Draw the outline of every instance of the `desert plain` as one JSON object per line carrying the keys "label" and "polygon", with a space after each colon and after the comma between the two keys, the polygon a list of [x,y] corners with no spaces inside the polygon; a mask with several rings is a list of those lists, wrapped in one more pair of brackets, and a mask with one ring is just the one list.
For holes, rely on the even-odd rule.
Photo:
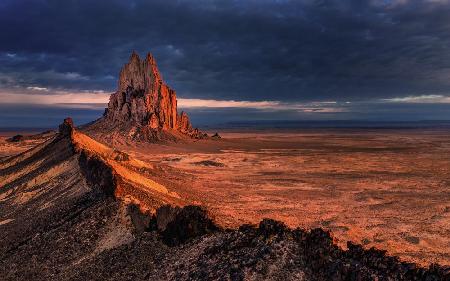
{"label": "desert plain", "polygon": [[[265,217],[282,221],[289,226],[309,229],[319,227],[330,230],[336,243],[345,248],[348,241],[384,250],[404,261],[418,263],[425,266],[434,263],[450,266],[450,129],[282,129],[260,130],[239,128],[219,131],[221,139],[190,140],[160,144],[115,142],[109,145],[153,166],[153,179],[177,192],[181,196],[207,208],[217,223],[224,227],[233,228],[246,223],[255,224]],[[2,132],[0,142],[0,158],[20,153],[46,140],[52,133],[24,139],[20,142],[7,142],[7,138],[18,132]]]}

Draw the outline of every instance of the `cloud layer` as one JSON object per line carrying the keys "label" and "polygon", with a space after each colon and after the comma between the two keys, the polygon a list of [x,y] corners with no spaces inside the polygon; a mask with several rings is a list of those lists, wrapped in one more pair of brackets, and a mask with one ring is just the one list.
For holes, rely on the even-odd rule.
{"label": "cloud layer", "polygon": [[421,101],[413,97],[440,96],[424,102],[444,104],[450,96],[450,5],[449,1],[383,0],[352,1],[340,0],[263,0],[237,1],[201,0],[197,1],[137,0],[60,1],[56,0],[2,0],[0,4],[0,88],[19,103],[27,101],[29,95],[39,91],[39,98],[56,99],[54,91],[65,93],[78,93],[81,102],[100,97],[99,93],[92,95],[93,91],[111,92],[115,90],[118,72],[133,50],[143,53],[150,51],[154,54],[165,79],[185,101],[187,107],[197,104],[235,107],[296,109],[322,102],[332,101],[344,105],[346,112],[353,111],[356,119],[361,109],[354,106],[373,103],[365,109],[377,111],[381,103]]}

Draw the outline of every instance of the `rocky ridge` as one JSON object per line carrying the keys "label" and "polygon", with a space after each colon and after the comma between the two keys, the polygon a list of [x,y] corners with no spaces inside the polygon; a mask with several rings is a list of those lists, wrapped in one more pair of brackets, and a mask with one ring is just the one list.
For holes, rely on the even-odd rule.
{"label": "rocky ridge", "polygon": [[175,140],[180,138],[187,137],[198,139],[207,137],[208,136],[192,126],[188,116],[185,112],[178,113],[177,106],[176,92],[167,85],[163,80],[154,58],[149,52],[143,61],[136,52],[133,52],[128,63],[124,65],[120,72],[117,91],[110,96],[109,102],[103,117],[89,126],[86,130],[93,132],[99,130],[121,134],[130,139],[145,141]]}
{"label": "rocky ridge", "polygon": [[223,229],[217,225],[204,208],[190,205],[172,191],[151,181],[138,180],[139,175],[132,172],[137,168],[143,175],[148,167],[125,154],[98,143],[76,130],[71,119],[66,119],[59,128],[59,133],[38,147],[0,162],[0,273],[3,280],[187,280],[428,280],[450,280],[450,269],[435,265],[425,268],[402,262],[383,251],[373,249],[365,250],[362,246],[349,243],[346,251],[335,245],[330,232],[318,228],[308,231],[301,229],[289,229],[283,223],[265,219],[258,226],[244,225],[237,229]]}

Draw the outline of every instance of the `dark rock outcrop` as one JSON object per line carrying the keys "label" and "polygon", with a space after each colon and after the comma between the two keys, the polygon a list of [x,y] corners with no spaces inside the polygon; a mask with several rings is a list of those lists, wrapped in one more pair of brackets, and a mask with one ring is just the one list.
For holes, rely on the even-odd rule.
{"label": "dark rock outcrop", "polygon": [[193,164],[201,166],[205,166],[207,167],[211,166],[212,167],[222,167],[226,166],[222,163],[210,160],[201,160],[203,161],[194,162]]}
{"label": "dark rock outcrop", "polygon": [[[374,249],[366,250],[359,245],[349,244],[349,250],[343,250],[334,244],[330,233],[319,228],[308,231],[300,229],[291,230],[282,223],[269,219],[265,219],[256,227],[249,225],[243,225],[236,231],[226,231],[216,235],[209,244],[198,257],[194,264],[189,265],[189,271],[183,279],[196,280],[245,280],[249,279],[262,280],[436,280],[450,280],[450,269],[436,265],[432,265],[428,268],[419,268],[412,264],[401,262],[396,257],[387,256],[386,252]],[[182,270],[182,266],[177,269]]]}
{"label": "dark rock outcrop", "polygon": [[72,118],[69,117],[64,119],[63,123],[59,125],[59,133],[60,137],[72,136],[72,135],[74,128],[74,124]]}
{"label": "dark rock outcrop", "polygon": [[158,209],[154,218],[156,229],[162,236],[165,243],[169,245],[177,245],[185,242],[197,237],[219,230],[219,229],[210,218],[209,218],[205,209],[199,206],[187,206],[183,208],[167,205]]}

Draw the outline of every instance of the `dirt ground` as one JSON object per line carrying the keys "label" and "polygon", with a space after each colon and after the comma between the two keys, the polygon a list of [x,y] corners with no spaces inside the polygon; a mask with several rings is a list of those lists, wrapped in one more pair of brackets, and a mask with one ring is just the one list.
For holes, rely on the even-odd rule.
{"label": "dirt ground", "polygon": [[[425,265],[436,262],[450,266],[450,131],[428,130],[308,130],[300,131],[227,131],[221,133],[222,139],[171,144],[122,144],[115,147],[141,160],[159,167],[155,173],[155,181],[175,189],[181,196],[208,207],[219,223],[226,227],[235,227],[243,223],[257,223],[263,218],[273,218],[284,222],[292,227],[310,228],[321,227],[331,230],[337,242],[344,247],[347,240],[386,250],[404,260],[417,262]],[[40,140],[14,144],[7,143],[4,136],[0,141],[0,157],[20,152],[28,148]]]}

